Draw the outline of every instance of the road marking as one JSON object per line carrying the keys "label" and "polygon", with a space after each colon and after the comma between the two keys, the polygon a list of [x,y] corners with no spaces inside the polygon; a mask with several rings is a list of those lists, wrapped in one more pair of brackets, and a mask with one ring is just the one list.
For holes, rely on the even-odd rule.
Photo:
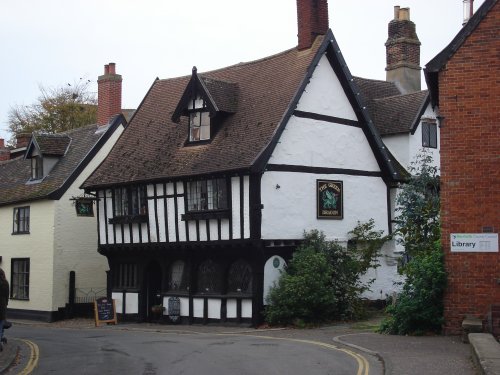
{"label": "road marking", "polygon": [[256,335],[252,335],[226,334],[217,334],[215,335],[228,336],[226,335],[242,336],[275,340],[291,341],[300,343],[304,343],[324,347],[329,349],[343,352],[347,354],[355,359],[358,365],[358,370],[356,375],[369,375],[369,363],[365,357],[357,353],[350,350],[344,348],[340,348],[334,345],[321,342],[317,341],[301,339],[286,338],[265,336]]}
{"label": "road marking", "polygon": [[30,356],[28,362],[26,366],[19,374],[20,375],[27,375],[32,373],[32,372],[38,364],[39,356],[39,349],[37,345],[33,342],[28,340],[22,339],[21,339],[30,349]]}

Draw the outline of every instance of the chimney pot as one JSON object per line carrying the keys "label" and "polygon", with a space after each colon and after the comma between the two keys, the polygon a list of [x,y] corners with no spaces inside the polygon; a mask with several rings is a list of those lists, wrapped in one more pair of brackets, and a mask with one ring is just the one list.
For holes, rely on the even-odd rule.
{"label": "chimney pot", "polygon": [[109,63],[109,74],[116,74],[115,68],[116,64],[114,63]]}
{"label": "chimney pot", "polygon": [[399,14],[400,6],[394,6],[394,19],[397,20],[399,19]]}
{"label": "chimney pot", "polygon": [[469,20],[473,15],[473,0],[463,0],[463,21],[462,26],[464,26]]}
{"label": "chimney pot", "polygon": [[109,73],[109,65],[107,64],[105,65],[104,66],[104,75],[108,75]]}

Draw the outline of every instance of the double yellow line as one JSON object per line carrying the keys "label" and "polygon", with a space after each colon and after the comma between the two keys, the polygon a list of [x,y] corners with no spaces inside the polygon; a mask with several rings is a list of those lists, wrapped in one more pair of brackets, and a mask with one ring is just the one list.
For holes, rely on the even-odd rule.
{"label": "double yellow line", "polygon": [[20,372],[19,371],[19,375],[27,375],[32,373],[32,372],[38,364],[39,356],[39,349],[37,345],[33,342],[28,340],[21,339],[30,349],[30,355],[27,363],[25,368]]}
{"label": "double yellow line", "polygon": [[358,370],[356,375],[369,375],[369,364],[366,358],[359,354],[350,350],[343,348],[338,347],[334,345],[318,341],[308,340],[302,339],[284,338],[267,336],[255,335],[249,335],[227,334],[218,334],[221,335],[228,335],[243,336],[276,340],[288,341],[308,344],[323,347],[332,350],[340,351],[345,353],[355,359],[358,365]]}

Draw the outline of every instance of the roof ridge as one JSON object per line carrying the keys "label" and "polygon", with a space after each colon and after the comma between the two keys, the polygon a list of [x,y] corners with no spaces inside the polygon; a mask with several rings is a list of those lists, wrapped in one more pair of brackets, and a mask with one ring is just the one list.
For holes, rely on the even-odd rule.
{"label": "roof ridge", "polygon": [[[234,68],[238,68],[264,62],[287,54],[293,52],[302,53],[316,50],[320,47],[325,35],[318,35],[315,40],[313,44],[309,49],[298,51],[296,46],[273,54],[265,57],[254,60],[232,64],[224,67],[202,72],[199,73],[200,76],[215,73]],[[183,78],[190,78],[192,74],[162,79],[158,81],[164,81],[175,80]],[[205,78],[211,78],[210,76]],[[221,81],[224,82],[229,82],[227,81]]]}
{"label": "roof ridge", "polygon": [[377,98],[372,99],[370,100],[379,101],[388,99],[392,99],[402,97],[412,96],[414,95],[428,93],[429,91],[427,88],[426,90],[422,90],[410,93],[401,94],[397,95],[390,96]]}

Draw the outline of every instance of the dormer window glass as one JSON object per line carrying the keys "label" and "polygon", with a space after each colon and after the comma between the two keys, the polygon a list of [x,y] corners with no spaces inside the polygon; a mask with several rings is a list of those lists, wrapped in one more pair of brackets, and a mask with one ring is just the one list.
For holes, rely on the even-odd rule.
{"label": "dormer window glass", "polygon": [[189,115],[189,141],[194,142],[206,140],[210,140],[210,118],[208,109],[207,109],[205,101],[199,96],[191,101],[188,109]]}
{"label": "dormer window glass", "polygon": [[38,180],[43,178],[43,160],[41,156],[36,156],[32,158],[31,159],[31,174],[32,180]]}

